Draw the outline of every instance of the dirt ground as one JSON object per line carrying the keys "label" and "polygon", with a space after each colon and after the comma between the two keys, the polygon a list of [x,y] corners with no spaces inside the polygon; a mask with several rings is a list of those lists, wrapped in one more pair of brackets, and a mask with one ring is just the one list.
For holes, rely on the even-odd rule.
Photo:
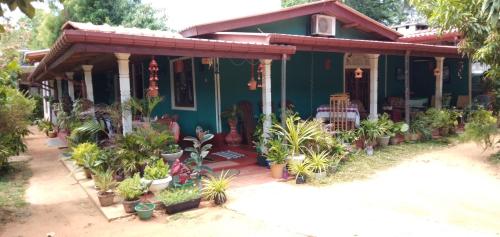
{"label": "dirt ground", "polygon": [[172,216],[157,213],[152,221],[143,222],[135,218],[130,218],[108,222],[90,201],[85,193],[59,161],[57,148],[47,148],[45,137],[37,133],[27,138],[29,153],[33,158],[30,163],[33,174],[26,196],[30,212],[28,216],[0,229],[0,236],[44,236],[51,231],[59,236],[267,236],[500,236],[500,168],[488,165],[485,161],[488,153],[482,153],[480,148],[473,144],[463,144],[437,151],[424,154],[395,167],[378,173],[370,179],[319,187],[306,185],[298,186],[288,183],[274,182],[230,190],[230,200],[225,208],[205,208]]}

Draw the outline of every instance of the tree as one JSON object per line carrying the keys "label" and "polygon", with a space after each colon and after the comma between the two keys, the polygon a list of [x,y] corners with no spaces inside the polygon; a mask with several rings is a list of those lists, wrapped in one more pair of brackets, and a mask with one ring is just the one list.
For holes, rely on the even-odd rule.
{"label": "tree", "polygon": [[[344,2],[345,4],[378,21],[388,25],[398,24],[406,20],[406,16],[405,11],[407,7],[406,1],[402,0],[345,0]],[[309,3],[315,0],[282,0],[282,7],[288,7],[300,4]]]}
{"label": "tree", "polygon": [[[31,3],[37,0],[0,0],[0,17],[4,19],[4,8],[7,7],[9,11],[13,11],[19,8],[24,14],[31,18],[35,15],[35,9],[32,5]],[[4,25],[0,23],[0,32],[4,32],[5,30]]]}
{"label": "tree", "polygon": [[[462,34],[462,38],[459,43],[459,47],[462,52],[474,61],[486,64],[490,66],[487,76],[491,79],[496,86],[497,102],[500,98],[500,9],[500,1],[496,0],[442,0],[438,1],[416,0],[410,0],[416,9],[426,16],[430,25],[441,33],[453,30],[457,30]],[[497,109],[500,104],[497,103]]]}
{"label": "tree", "polygon": [[33,48],[46,48],[52,45],[60,34],[61,25],[66,21],[85,22],[89,22],[97,25],[106,24],[116,26],[121,25],[127,27],[131,27],[146,28],[154,30],[167,30],[166,23],[167,19],[164,12],[160,12],[154,9],[148,4],[144,4],[139,0],[118,0],[112,1],[90,0],[65,0],[63,4],[64,9],[59,9],[53,5],[50,7],[50,11],[37,13],[33,19],[33,23],[35,35],[30,43]]}

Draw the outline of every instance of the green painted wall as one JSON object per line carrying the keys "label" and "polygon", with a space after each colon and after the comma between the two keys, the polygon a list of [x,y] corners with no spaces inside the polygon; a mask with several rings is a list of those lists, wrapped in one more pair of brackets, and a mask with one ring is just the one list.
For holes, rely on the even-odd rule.
{"label": "green painted wall", "polygon": [[[308,15],[275,22],[271,23],[253,26],[237,29],[232,29],[227,31],[245,32],[270,33],[276,33],[298,35],[310,35],[310,15]],[[341,27],[341,22],[337,20],[336,23],[336,38],[357,39],[378,39],[378,38],[365,32],[360,31],[354,28],[345,29]]]}

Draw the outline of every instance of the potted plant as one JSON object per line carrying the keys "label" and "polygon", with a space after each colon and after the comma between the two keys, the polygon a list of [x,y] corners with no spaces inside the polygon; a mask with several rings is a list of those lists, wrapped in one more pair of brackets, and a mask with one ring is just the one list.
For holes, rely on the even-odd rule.
{"label": "potted plant", "polygon": [[380,116],[377,122],[378,122],[378,126],[381,131],[381,135],[377,137],[377,144],[382,147],[386,147],[389,143],[390,139],[390,128],[393,126],[394,122],[390,119],[388,114],[384,112],[384,114]]}
{"label": "potted plant", "polygon": [[328,151],[322,150],[324,151],[318,152],[314,151],[310,151],[308,155],[308,166],[311,171],[314,175],[316,179],[321,179],[326,177],[326,169],[327,171],[329,165],[329,161],[328,156],[329,156]]}
{"label": "potted plant", "polygon": [[94,165],[95,160],[96,160],[99,155],[100,151],[99,147],[94,143],[85,142],[80,144],[73,148],[71,157],[75,162],[77,166],[82,167],[85,173],[86,178],[90,179],[91,177],[91,169]]}
{"label": "potted plant", "polygon": [[393,123],[389,130],[390,139],[390,143],[391,145],[395,145],[399,143],[397,135],[405,133],[409,130],[409,125],[403,122],[396,122],[398,123]]}
{"label": "potted plant", "polygon": [[321,125],[313,121],[303,121],[296,115],[291,115],[286,118],[284,127],[279,124],[274,124],[271,131],[274,135],[284,138],[284,140],[289,147],[290,153],[289,159],[293,161],[301,161],[305,159],[305,155],[303,153],[304,148],[306,143],[314,140],[317,136],[321,134],[321,128],[317,125]]}
{"label": "potted plant", "polygon": [[97,172],[94,176],[94,181],[98,191],[98,198],[101,206],[104,207],[112,205],[115,196],[114,189],[115,188],[117,183],[116,182],[113,177],[113,173],[110,169],[106,171],[101,171]]}
{"label": "potted plant", "polygon": [[338,132],[337,138],[339,141],[340,142],[345,145],[348,150],[350,150],[353,144],[359,139],[359,135],[357,131],[355,130],[347,130],[339,133]]}
{"label": "potted plant", "polygon": [[367,119],[369,120],[364,120],[361,122],[361,126],[359,127],[358,131],[360,135],[364,140],[366,153],[370,156],[373,155],[373,147],[375,144],[377,138],[382,135],[382,131],[379,126],[378,122],[375,120]]}
{"label": "potted plant", "polygon": [[149,220],[152,216],[153,212],[156,207],[157,206],[153,203],[138,203],[134,208],[140,220]]}
{"label": "potted plant", "polygon": [[226,190],[228,189],[230,182],[232,178],[230,175],[228,178],[228,171],[222,171],[218,177],[212,176],[212,175],[205,179],[203,181],[202,195],[208,200],[213,200],[216,205],[220,205],[226,202],[227,200]]}
{"label": "potted plant", "polygon": [[270,165],[271,172],[271,176],[276,179],[282,178],[283,174],[283,170],[286,164],[286,162],[288,154],[288,149],[287,145],[280,139],[276,138],[269,141],[268,142],[267,146],[267,151],[265,155]]}
{"label": "potted plant", "polygon": [[231,107],[232,108],[225,111],[221,114],[222,117],[227,119],[228,124],[230,128],[230,132],[226,135],[225,140],[228,145],[234,146],[238,146],[241,144],[242,138],[237,129],[238,121],[239,115],[240,117],[241,112],[235,104]]}
{"label": "potted plant", "polygon": [[144,170],[144,180],[149,186],[149,191],[153,192],[157,192],[167,188],[172,178],[169,174],[170,173],[170,169],[169,165],[164,163],[163,159],[157,159],[157,161],[147,165]]}
{"label": "potted plant", "polygon": [[190,152],[189,158],[185,161],[186,165],[190,168],[192,176],[196,178],[198,184],[201,188],[201,177],[207,173],[211,173],[213,169],[203,164],[203,160],[207,157],[213,144],[204,144],[213,139],[214,135],[207,133],[200,138],[190,137],[189,136],[184,138],[185,141],[189,141],[193,143],[193,146],[185,149],[188,152]]}
{"label": "potted plant", "polygon": [[165,160],[167,162],[173,163],[173,162],[181,157],[183,153],[183,151],[179,145],[177,144],[168,144],[165,148],[161,154],[161,155]]}
{"label": "potted plant", "polygon": [[162,202],[165,206],[166,212],[168,214],[172,214],[183,211],[195,208],[199,206],[201,199],[201,195],[199,190],[194,186],[188,186],[183,187],[179,188],[172,188],[164,190],[158,195],[158,200]]}
{"label": "potted plant", "polygon": [[139,197],[144,193],[144,187],[141,180],[139,173],[135,173],[133,177],[130,177],[124,180],[118,185],[117,190],[118,194],[125,200],[122,203],[126,213],[132,213],[136,210],[134,208],[140,201]]}
{"label": "potted plant", "polygon": [[310,169],[309,163],[307,159],[306,160],[298,162],[290,162],[288,166],[289,170],[291,174],[295,175],[295,178],[296,184],[301,184],[306,183],[307,179],[312,173]]}

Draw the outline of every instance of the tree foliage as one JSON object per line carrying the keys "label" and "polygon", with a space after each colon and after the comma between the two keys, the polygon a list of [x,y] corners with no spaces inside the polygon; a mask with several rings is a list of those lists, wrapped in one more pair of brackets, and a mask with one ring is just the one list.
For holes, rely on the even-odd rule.
{"label": "tree foliage", "polygon": [[59,9],[56,5],[52,4],[49,11],[38,11],[33,20],[34,36],[29,45],[33,48],[46,48],[51,46],[55,41],[61,32],[61,26],[67,21],[84,22],[88,22],[99,25],[104,24],[115,26],[121,25],[127,27],[131,27],[146,28],[154,30],[167,30],[166,22],[167,20],[165,13],[154,9],[148,4],[144,4],[139,0],[116,0],[112,1],[90,0],[65,0],[63,4],[63,9]]}
{"label": "tree foliage", "polygon": [[[14,10],[18,9],[22,12],[27,16],[31,18],[35,15],[35,9],[32,5],[31,3],[38,0],[0,0],[0,18],[4,18],[4,11],[6,11],[5,7],[6,8],[10,11],[14,11]],[[4,32],[5,31],[4,27],[5,26],[0,24],[0,32]]]}
{"label": "tree foliage", "polygon": [[[397,24],[403,22],[406,18],[405,9],[406,5],[406,1],[400,0],[345,0],[344,3],[349,6],[366,15],[378,21],[388,25]],[[282,7],[288,7],[300,4],[308,3],[314,0],[282,0]]]}

